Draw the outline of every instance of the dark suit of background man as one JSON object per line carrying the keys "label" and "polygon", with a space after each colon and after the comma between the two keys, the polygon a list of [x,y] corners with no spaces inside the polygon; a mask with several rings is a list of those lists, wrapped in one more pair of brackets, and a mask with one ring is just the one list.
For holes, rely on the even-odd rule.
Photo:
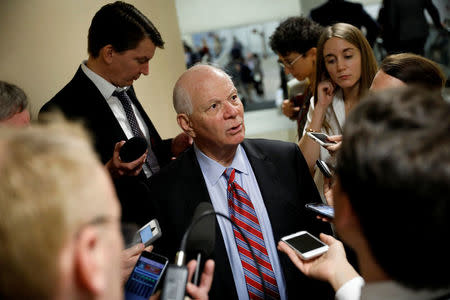
{"label": "dark suit of background man", "polygon": [[117,97],[112,95],[114,91],[124,89],[131,100],[134,113],[140,128],[150,146],[148,150],[154,153],[157,160],[156,164],[162,166],[169,162],[172,156],[186,146],[188,136],[184,134],[178,136],[174,139],[162,140],[149,118],[136,97],[132,84],[141,74],[148,75],[149,71],[148,63],[155,54],[156,47],[163,48],[164,42],[153,23],[132,5],[118,1],[102,7],[94,16],[88,33],[88,60],[82,62],[73,79],[47,103],[41,109],[40,114],[56,108],[60,110],[71,119],[82,119],[93,134],[96,151],[114,179],[115,186],[122,206],[123,213],[122,217],[123,221],[133,222],[140,225],[149,221],[154,211],[153,207],[149,206],[146,178],[155,173],[144,162],[146,154],[129,163],[122,162],[119,157],[119,151],[125,140],[134,137],[123,106]]}
{"label": "dark suit of background man", "polygon": [[360,3],[355,3],[343,0],[328,0],[326,3],[311,10],[310,15],[311,19],[323,26],[328,26],[337,23],[346,23],[351,24],[360,29],[363,27],[366,29],[366,38],[372,47],[380,31],[380,28],[376,21],[366,12]]}
{"label": "dark suit of background man", "polygon": [[[183,130],[193,138],[195,145],[150,179],[153,199],[157,200],[160,207],[159,219],[164,234],[160,241],[158,251],[173,259],[185,230],[192,220],[195,208],[202,202],[211,202],[215,210],[230,216],[227,197],[227,180],[223,174],[225,168],[235,168],[238,184],[246,191],[255,209],[275,276],[281,299],[286,299],[286,294],[291,299],[325,299],[332,298],[332,290],[321,282],[308,279],[292,266],[286,256],[277,254],[276,243],[284,236],[302,230],[317,234],[321,229],[331,233],[329,225],[317,221],[314,216],[308,215],[304,208],[305,203],[321,200],[300,150],[296,144],[283,142],[258,139],[244,139],[245,133],[242,103],[230,77],[222,71],[211,66],[198,65],[191,68],[182,75],[176,84],[174,91],[174,102],[178,123]],[[248,299],[249,296],[242,266],[231,225],[222,218],[218,217],[216,231],[217,238],[213,257],[216,263],[213,286],[210,292],[210,299]]]}
{"label": "dark suit of background man", "polygon": [[429,34],[429,25],[423,11],[427,10],[433,22],[437,29],[445,30],[440,20],[440,16],[437,7],[433,4],[432,0],[383,0],[382,6],[379,12],[378,20],[382,28],[382,32],[383,44],[389,54],[396,53],[410,52],[424,56],[424,47]]}

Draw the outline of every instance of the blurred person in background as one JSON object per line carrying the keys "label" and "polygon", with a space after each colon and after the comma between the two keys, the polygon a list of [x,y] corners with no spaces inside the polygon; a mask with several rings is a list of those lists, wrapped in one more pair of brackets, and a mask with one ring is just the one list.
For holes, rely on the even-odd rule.
{"label": "blurred person in background", "polygon": [[15,85],[4,81],[0,81],[0,125],[5,125],[10,126],[21,127],[26,126],[30,124],[30,114],[28,110],[28,101],[27,97],[25,93],[22,89]]}
{"label": "blurred person in background", "polygon": [[303,17],[290,17],[282,22],[275,30],[270,39],[270,46],[274,52],[278,55],[278,61],[283,68],[286,75],[290,74],[295,78],[287,84],[290,86],[292,81],[296,81],[296,85],[295,90],[291,90],[289,97],[291,99],[284,100],[282,104],[282,110],[284,115],[297,122],[298,139],[301,138],[306,120],[305,116],[309,108],[309,103],[313,91],[316,66],[317,43],[324,28],[307,18]]}
{"label": "blurred person in background", "polygon": [[438,10],[431,0],[383,0],[382,6],[379,12],[378,20],[382,29],[381,36],[383,40],[383,45],[388,54],[397,53],[410,52],[424,56],[424,47],[429,34],[429,25],[425,16],[425,10],[429,13],[436,29],[446,31],[442,22],[441,22]]}
{"label": "blurred person in background", "polygon": [[346,23],[351,24],[361,30],[364,28],[366,32],[366,37],[370,45],[373,46],[375,41],[378,36],[380,31],[380,27],[376,21],[367,13],[362,4],[343,0],[328,0],[327,2],[311,10],[310,15],[311,19],[323,26],[329,26],[338,23]]}

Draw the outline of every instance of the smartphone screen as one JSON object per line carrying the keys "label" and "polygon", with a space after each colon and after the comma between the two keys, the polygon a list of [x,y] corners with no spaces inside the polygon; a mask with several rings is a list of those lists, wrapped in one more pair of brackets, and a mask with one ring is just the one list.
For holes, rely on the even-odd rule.
{"label": "smartphone screen", "polygon": [[143,244],[144,242],[144,244],[148,241],[153,237],[152,229],[151,226],[146,226],[144,229],[139,232],[140,237]]}
{"label": "smartphone screen", "polygon": [[285,239],[283,240],[286,242],[292,247],[302,253],[306,253],[316,249],[324,246],[325,244],[316,239],[308,233],[307,233],[295,236]]}
{"label": "smartphone screen", "polygon": [[328,251],[329,246],[324,243],[306,231],[302,231],[283,237],[281,240],[285,242],[300,255],[301,258],[307,260],[317,257]]}
{"label": "smartphone screen", "polygon": [[125,286],[125,300],[148,300],[149,298],[154,292],[168,263],[168,259],[167,258],[157,254],[148,252],[143,252],[139,258]]}

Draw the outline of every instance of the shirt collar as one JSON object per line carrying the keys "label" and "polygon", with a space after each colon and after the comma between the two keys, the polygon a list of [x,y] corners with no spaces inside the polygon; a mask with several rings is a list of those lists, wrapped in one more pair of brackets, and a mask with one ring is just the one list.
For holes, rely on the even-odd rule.
{"label": "shirt collar", "polygon": [[[194,143],[194,150],[201,169],[204,175],[205,179],[209,184],[214,186],[217,183],[227,167],[225,167],[216,161],[210,158],[201,151]],[[244,148],[239,144],[232,162],[228,168],[232,168],[236,169],[240,173],[249,174],[247,165],[245,162]]]}
{"label": "shirt collar", "polygon": [[82,62],[81,67],[82,70],[85,74],[96,86],[106,100],[110,98],[112,96],[113,92],[117,90],[117,91],[128,90],[129,86],[121,88],[115,86],[111,83],[93,71],[87,67],[86,63],[87,61],[86,60]]}

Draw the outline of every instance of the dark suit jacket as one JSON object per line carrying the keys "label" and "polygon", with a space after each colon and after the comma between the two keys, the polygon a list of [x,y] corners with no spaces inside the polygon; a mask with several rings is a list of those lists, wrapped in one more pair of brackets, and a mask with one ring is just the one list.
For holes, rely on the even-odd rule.
{"label": "dark suit jacket", "polygon": [[311,19],[323,26],[328,26],[337,23],[346,23],[351,24],[360,29],[364,26],[367,32],[366,37],[370,45],[373,45],[380,31],[380,28],[376,21],[366,12],[361,4],[340,0],[331,0],[316,8],[312,9],[310,13]]}
{"label": "dark suit jacket", "polygon": [[[92,81],[89,79],[79,67],[75,75],[71,81],[48,102],[42,107],[39,113],[40,119],[43,113],[56,109],[62,111],[65,116],[72,120],[81,120],[91,132],[96,150],[102,162],[105,163],[112,158],[114,147],[117,142],[127,139],[118,122],[103,96]],[[122,220],[128,222],[133,222],[142,225],[148,222],[154,214],[155,209],[149,200],[149,193],[145,175],[142,171],[138,176],[127,176],[113,181],[122,206]],[[131,87],[127,92],[131,100],[135,104],[143,118],[148,128],[154,147],[153,149],[161,166],[165,165],[169,162],[171,155],[170,150],[171,144],[171,140],[162,140],[146,113],[137,99],[133,88]]]}
{"label": "dark suit jacket", "polygon": [[[302,230],[307,230],[317,236],[320,232],[331,233],[330,225],[316,220],[314,215],[307,212],[304,207],[306,203],[321,201],[317,190],[308,169],[307,165],[296,144],[283,142],[258,139],[253,140],[247,139],[242,143],[256,177],[272,226],[275,241],[279,241],[284,236]],[[156,175],[150,178],[152,192],[160,207],[158,217],[163,235],[159,242],[155,246],[155,251],[167,255],[172,261],[175,253],[179,248],[182,237],[191,220],[197,205],[202,202],[210,202],[209,194],[193,148],[191,148]],[[296,269],[286,255],[279,253],[280,260],[287,286],[287,291],[290,299],[333,299],[334,294],[327,284],[309,279]],[[216,241],[215,250],[212,256],[216,263],[213,285],[210,294],[210,299],[237,299],[236,291],[230,266],[222,236],[216,222]]]}

